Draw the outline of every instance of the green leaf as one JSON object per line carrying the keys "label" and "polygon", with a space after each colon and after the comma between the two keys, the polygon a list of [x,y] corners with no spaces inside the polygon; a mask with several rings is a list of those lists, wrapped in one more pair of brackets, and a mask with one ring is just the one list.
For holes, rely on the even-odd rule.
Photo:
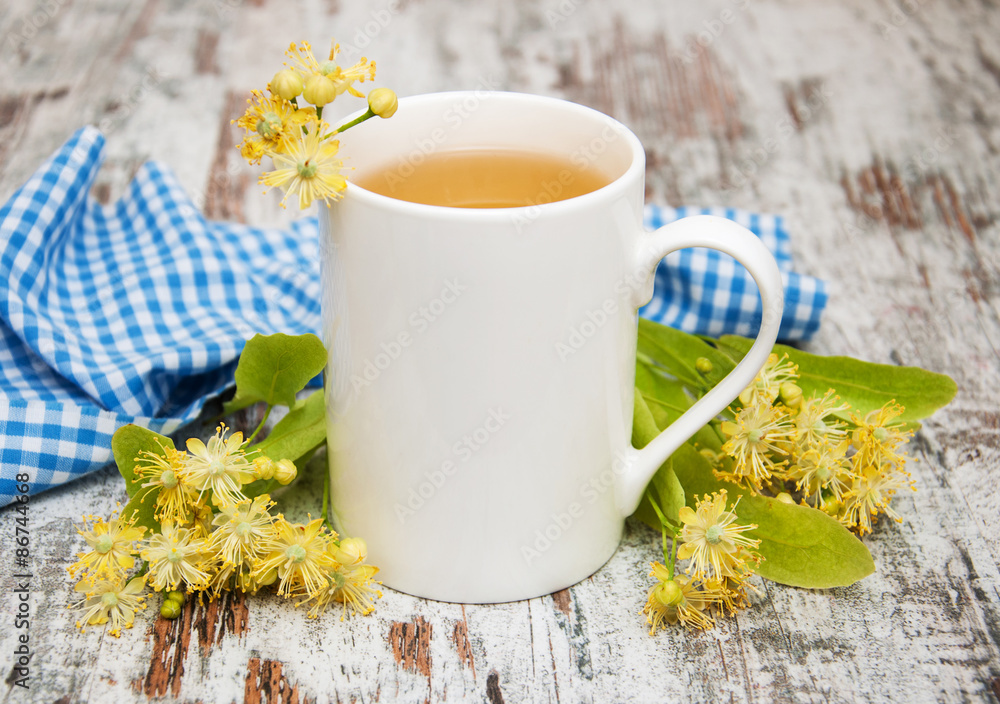
{"label": "green leaf", "polygon": [[658,365],[689,387],[698,388],[702,387],[703,383],[694,365],[694,359],[687,359],[675,353],[669,345],[662,345],[660,341],[640,335],[637,348],[637,360],[651,365]]}
{"label": "green leaf", "polygon": [[677,525],[680,526],[679,511],[686,503],[686,498],[684,490],[676,476],[671,460],[667,462],[667,466],[655,475],[651,484],[656,489],[658,504],[666,517]]}
{"label": "green leaf", "polygon": [[[844,356],[821,356],[808,353],[783,345],[775,345],[774,352],[780,355],[787,354],[790,361],[799,365],[799,385],[807,398],[813,394],[821,395],[831,388],[857,412],[865,413],[881,408],[885,403],[894,400],[906,409],[900,418],[904,421],[916,421],[929,416],[952,400],[958,389],[952,378],[919,368],[871,363]],[[720,342],[745,354],[753,343],[750,339],[734,336],[723,336]]]}
{"label": "green leaf", "polygon": [[[721,352],[731,359],[734,364],[738,364],[743,358],[752,345],[753,341],[743,337],[732,335],[725,335],[711,342]],[[751,343],[744,347],[742,343],[745,341]],[[733,341],[739,346],[734,346]]]}
{"label": "green leaf", "polygon": [[[658,427],[665,428],[675,421],[694,404],[682,383],[668,377],[655,367],[639,362],[636,369],[636,387],[641,394]],[[701,428],[689,441],[700,446],[720,451],[722,443],[714,429],[708,425]]]}
{"label": "green leaf", "polygon": [[636,388],[634,392],[634,408],[632,438],[632,443],[634,447],[641,449],[660,433],[659,428],[641,392]]}
{"label": "green leaf", "polygon": [[852,533],[835,519],[812,507],[784,503],[773,498],[755,496],[743,498],[736,510],[741,520],[758,524],[753,536],[762,540],[759,550],[764,560],[757,572],[762,576],[776,582],[793,586],[818,589],[848,586],[875,572],[874,561],[867,547]]}
{"label": "green leaf", "polygon": [[[667,518],[679,526],[678,511],[685,504],[684,491],[668,462],[654,477],[646,491],[656,491],[655,499]],[[641,393],[636,389],[635,393],[632,441],[634,446],[641,449],[660,433],[659,429]],[[659,531],[659,520],[649,500],[648,494],[644,494],[642,501],[633,515]]]}
{"label": "green leaf", "polygon": [[326,419],[324,394],[321,389],[312,394],[299,406],[293,409],[277,423],[266,438],[249,449],[258,450],[275,461],[282,459],[298,460],[326,441]]}
{"label": "green leaf", "polygon": [[[664,325],[640,318],[638,328],[638,352],[649,357],[680,380],[695,388],[702,389],[713,387],[727,375],[735,366],[733,360],[728,356],[698,337]],[[712,370],[704,375],[698,372],[695,366],[696,360],[701,357],[708,359],[712,364]]]}
{"label": "green leaf", "polygon": [[112,453],[119,471],[125,480],[127,493],[130,498],[135,496],[140,489],[140,484],[136,479],[134,472],[137,459],[142,452],[149,452],[161,456],[165,456],[164,448],[175,448],[174,443],[171,439],[148,429],[134,424],[129,424],[121,427],[113,434],[111,445]]}
{"label": "green leaf", "polygon": [[687,495],[688,505],[694,507],[695,497],[726,489],[730,502],[740,498],[734,510],[741,524],[754,523],[758,526],[751,536],[762,540],[758,550],[764,560],[757,571],[763,577],[779,583],[806,588],[827,588],[850,585],[874,572],[874,562],[868,550],[860,540],[837,521],[824,513],[810,507],[788,504],[766,497],[753,495],[739,486],[717,480],[708,461],[689,445],[683,445],[673,456],[673,468]]}
{"label": "green leaf", "polygon": [[295,395],[305,387],[308,382],[323,370],[327,360],[327,352],[319,338],[311,334],[292,336],[279,333],[267,336],[256,335],[246,343],[235,373],[236,394],[222,409],[227,414],[261,401],[274,405],[295,406]]}
{"label": "green leaf", "polygon": [[126,519],[135,518],[135,526],[143,526],[147,528],[146,538],[153,532],[160,532],[162,526],[155,516],[156,499],[160,490],[159,487],[148,487],[137,491],[122,510],[122,516]]}

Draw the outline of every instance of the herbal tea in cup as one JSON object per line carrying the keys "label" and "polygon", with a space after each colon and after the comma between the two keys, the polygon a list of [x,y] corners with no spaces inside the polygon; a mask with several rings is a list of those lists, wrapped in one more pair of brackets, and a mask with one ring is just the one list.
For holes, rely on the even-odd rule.
{"label": "herbal tea in cup", "polygon": [[403,201],[431,205],[467,208],[506,208],[530,206],[571,198],[598,190],[614,180],[583,159],[571,160],[564,154],[513,149],[467,149],[463,150],[443,150],[432,153],[415,165],[403,160],[361,171],[352,178],[353,183],[367,190]]}

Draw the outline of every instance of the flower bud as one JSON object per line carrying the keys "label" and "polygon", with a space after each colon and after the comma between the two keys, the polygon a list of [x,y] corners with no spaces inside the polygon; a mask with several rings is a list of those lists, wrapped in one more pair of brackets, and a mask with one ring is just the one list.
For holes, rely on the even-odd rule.
{"label": "flower bud", "polygon": [[378,88],[369,92],[367,98],[370,110],[376,115],[383,118],[389,118],[394,115],[398,107],[398,100],[395,92],[387,88]]}
{"label": "flower bud", "polygon": [[235,576],[235,586],[246,594],[255,590],[255,583],[251,572],[245,571],[240,571]]}
{"label": "flower bud", "polygon": [[166,599],[161,606],[160,613],[161,617],[171,620],[178,618],[181,612],[181,604],[171,599]]}
{"label": "flower bud", "polygon": [[803,395],[802,389],[796,384],[791,382],[785,382],[780,385],[779,390],[779,398],[781,402],[790,408],[796,408],[801,404]]}
{"label": "flower bud", "polygon": [[257,579],[257,585],[260,587],[271,585],[277,580],[278,574],[276,568],[271,568]]}
{"label": "flower bud", "polygon": [[695,367],[698,372],[703,375],[713,372],[713,364],[708,358],[700,357],[695,360]]}
{"label": "flower bud", "polygon": [[272,93],[286,100],[291,100],[301,94],[304,86],[302,78],[296,71],[289,69],[284,69],[277,72],[268,87]]}
{"label": "flower bud", "polygon": [[279,484],[286,485],[292,482],[297,477],[297,469],[293,461],[286,459],[282,459],[277,463],[274,475]]}
{"label": "flower bud", "polygon": [[346,538],[340,541],[339,547],[331,544],[331,553],[335,560],[342,565],[347,566],[352,566],[363,562],[367,556],[367,547],[365,541],[360,538]]}
{"label": "flower bud", "polygon": [[794,504],[795,502],[793,498],[788,492],[782,492],[777,494],[775,498],[779,501],[783,503],[790,504]]}
{"label": "flower bud", "polygon": [[306,101],[317,107],[322,107],[331,102],[338,96],[336,84],[326,76],[317,75],[313,75],[306,82],[303,89],[302,94]]}
{"label": "flower bud", "polygon": [[719,454],[708,448],[704,448],[699,451],[699,454],[703,457],[715,468],[721,467],[721,462],[723,455]]}
{"label": "flower bud", "polygon": [[274,477],[276,469],[276,463],[268,457],[262,456],[254,460],[253,464],[254,470],[254,475],[257,479],[264,480],[269,480]]}
{"label": "flower bud", "polygon": [[663,606],[672,607],[677,606],[683,599],[683,593],[679,585],[674,580],[670,580],[663,583],[656,588],[655,595],[658,600]]}

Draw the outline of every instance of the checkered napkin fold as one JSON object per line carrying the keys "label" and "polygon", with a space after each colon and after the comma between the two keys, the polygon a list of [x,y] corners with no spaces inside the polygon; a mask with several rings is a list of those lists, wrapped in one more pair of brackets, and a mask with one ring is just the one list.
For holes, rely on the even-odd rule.
{"label": "checkered napkin fold", "polygon": [[[245,340],[257,332],[298,334],[320,330],[320,292],[317,219],[304,217],[285,231],[205,220],[165,165],[152,162],[142,166],[121,201],[105,207],[88,195],[102,161],[103,136],[89,126],[76,132],[0,209],[0,507],[13,501],[16,473],[28,473],[32,494],[54,487],[108,464],[112,432],[125,423],[137,423],[169,435],[198,416],[206,400],[233,384],[234,369]],[[728,257],[709,250],[688,249],[671,255],[658,265],[655,298],[641,311],[644,316],[694,333],[754,335],[762,313],[756,286],[745,270]],[[816,331],[827,298],[823,281],[793,272],[788,235],[780,218],[727,209],[646,207],[646,226],[653,228],[689,214],[708,213],[729,217],[754,231],[775,254],[784,279],[786,302],[780,338],[806,340]]]}

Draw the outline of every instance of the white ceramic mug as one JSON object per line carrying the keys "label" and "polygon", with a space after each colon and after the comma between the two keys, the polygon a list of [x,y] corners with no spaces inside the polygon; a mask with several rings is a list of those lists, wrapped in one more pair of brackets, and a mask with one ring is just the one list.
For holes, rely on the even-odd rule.
{"label": "white ceramic mug", "polygon": [[[765,363],[779,328],[784,294],[776,262],[757,237],[732,221],[708,216],[688,217],[648,234],[643,228],[644,152],[637,138],[621,123],[584,106],[541,96],[480,91],[432,94],[402,99],[392,120],[371,120],[342,135],[341,154],[359,171],[400,161],[392,177],[406,178],[412,167],[433,151],[484,147],[526,149],[562,154],[578,166],[601,170],[611,183],[579,197],[524,208],[464,209],[403,202],[350,184],[342,201],[321,210],[325,335],[330,354],[326,375],[332,522],[344,534],[363,537],[386,586],[418,596],[467,604],[512,601],[555,592],[589,576],[611,557],[649,479],[674,450],[734,399]],[[698,245],[724,251],[743,262],[761,289],[764,313],[760,333],[751,351],[730,375],[642,451],[631,447],[638,308],[651,298],[655,265],[669,252]],[[559,186],[541,184],[539,201]]]}

